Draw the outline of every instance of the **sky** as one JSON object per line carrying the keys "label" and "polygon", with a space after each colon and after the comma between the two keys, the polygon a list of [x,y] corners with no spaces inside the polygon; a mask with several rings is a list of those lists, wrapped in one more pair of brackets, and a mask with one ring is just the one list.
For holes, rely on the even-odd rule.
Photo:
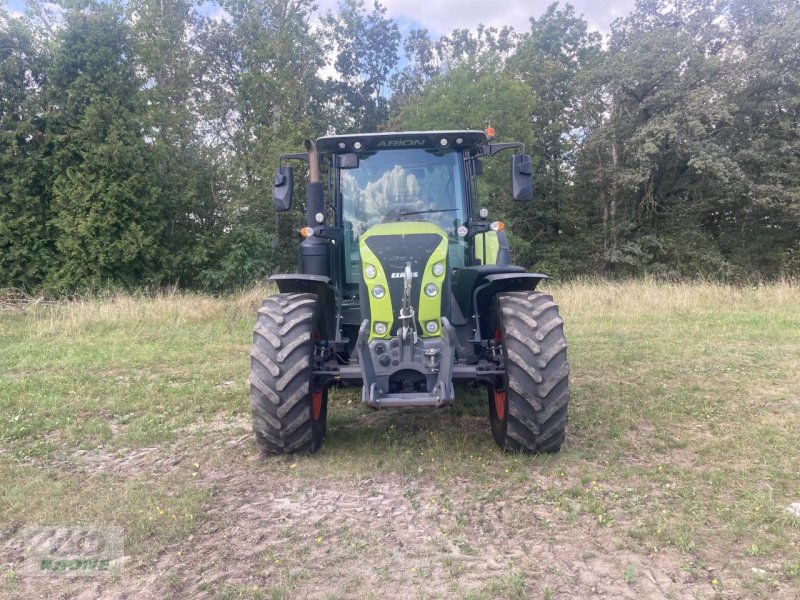
{"label": "sky", "polygon": [[[527,30],[529,16],[539,17],[553,0],[381,0],[389,16],[396,20],[403,34],[412,28],[425,27],[435,36],[448,34],[455,28],[475,29],[478,24],[500,27],[511,24],[517,31]],[[628,14],[633,8],[635,0],[571,0],[577,14],[583,14],[591,29],[606,35],[609,31],[610,25],[616,18]],[[25,9],[23,0],[7,0],[8,7],[14,12],[20,12]],[[321,11],[335,8],[339,0],[317,0]],[[213,14],[214,10],[209,6],[205,9]],[[364,4],[371,5],[373,0],[366,0]]]}
{"label": "sky", "polygon": [[[518,31],[528,30],[528,20],[531,16],[540,17],[553,0],[381,0],[389,16],[395,19],[403,30],[422,26],[435,35],[449,34],[454,28],[465,28],[474,29],[480,24],[499,27],[510,24]],[[633,10],[635,0],[573,0],[569,2],[575,9],[576,14],[582,14],[592,30],[605,34],[609,32],[611,23],[618,17],[624,16]],[[339,0],[317,0],[321,10],[334,9]],[[371,5],[371,1],[367,0],[366,4]]]}

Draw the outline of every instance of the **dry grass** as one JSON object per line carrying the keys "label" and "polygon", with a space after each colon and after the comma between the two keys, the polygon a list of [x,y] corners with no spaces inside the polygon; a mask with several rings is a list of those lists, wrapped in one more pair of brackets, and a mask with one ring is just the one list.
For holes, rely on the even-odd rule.
{"label": "dry grass", "polygon": [[565,283],[549,283],[543,287],[557,295],[562,304],[567,304],[578,314],[592,314],[598,311],[612,313],[619,316],[647,314],[652,308],[664,313],[709,311],[718,312],[732,308],[750,311],[764,311],[769,314],[796,313],[800,302],[800,282],[785,280],[763,284],[735,286],[708,281],[675,282],[671,283],[648,279],[618,282],[588,278]]}
{"label": "dry grass", "polygon": [[[207,597],[323,597],[332,572],[348,597],[405,595],[459,597],[576,597],[598,586],[609,597],[712,595],[734,598],[791,598],[800,584],[800,524],[784,508],[800,499],[800,446],[800,288],[791,281],[739,288],[711,283],[608,282],[591,280],[550,285],[567,323],[573,392],[568,442],[561,454],[550,458],[502,455],[491,442],[482,394],[461,390],[459,407],[440,412],[370,412],[360,407],[355,390],[332,393],[328,440],[320,454],[288,460],[259,458],[247,430],[247,355],[253,316],[268,288],[221,298],[172,291],[146,296],[119,295],[0,312],[0,528],[8,539],[24,524],[113,523],[124,525],[133,558],[129,591],[146,579],[152,596],[195,594]],[[316,490],[341,511],[310,507],[311,514],[276,526],[272,510],[287,498],[312,499]],[[174,558],[192,548],[187,536],[203,540],[197,556],[223,566],[217,586],[191,583],[199,573]],[[530,543],[539,544],[506,567],[488,567],[478,559]],[[27,584],[14,572],[15,557],[3,556],[2,590],[18,596]],[[258,554],[246,554],[235,533],[240,526],[270,540]],[[372,486],[392,502],[388,514],[369,513]],[[394,511],[406,516],[425,534],[403,535]],[[288,564],[287,548],[303,558]],[[503,510],[503,523],[485,517]],[[327,573],[314,571],[313,564],[329,565]],[[172,575],[153,579],[153,568]]]}

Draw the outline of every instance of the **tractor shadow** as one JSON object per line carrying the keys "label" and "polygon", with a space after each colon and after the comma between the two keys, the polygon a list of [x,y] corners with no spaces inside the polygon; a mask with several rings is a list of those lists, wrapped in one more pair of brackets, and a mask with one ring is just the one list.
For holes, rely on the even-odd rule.
{"label": "tractor shadow", "polygon": [[449,454],[456,450],[460,451],[483,452],[495,448],[490,431],[485,388],[456,387],[456,402],[453,406],[439,409],[431,408],[379,410],[370,409],[361,404],[360,389],[344,389],[332,390],[329,395],[328,418],[328,431],[323,448],[326,454],[370,452],[370,454],[387,453],[392,456],[430,451],[434,455]]}

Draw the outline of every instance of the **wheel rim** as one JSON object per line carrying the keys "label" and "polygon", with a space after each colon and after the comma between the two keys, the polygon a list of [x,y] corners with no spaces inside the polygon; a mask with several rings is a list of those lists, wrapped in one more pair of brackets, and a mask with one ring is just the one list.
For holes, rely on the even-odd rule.
{"label": "wheel rim", "polygon": [[506,391],[494,390],[494,399],[495,409],[498,419],[502,421],[505,417],[506,403]]}
{"label": "wheel rim", "polygon": [[318,420],[321,414],[323,401],[323,393],[321,389],[317,391],[312,391],[312,416],[314,420]]}
{"label": "wheel rim", "polygon": [[[315,421],[319,419],[321,414],[323,401],[323,394],[322,390],[313,390],[311,394],[312,398],[312,417]],[[319,344],[322,338],[319,328],[315,328],[312,336],[315,344]]]}
{"label": "wheel rim", "polygon": [[[506,391],[494,389],[493,396],[495,407],[495,411],[499,420],[504,420],[506,409]],[[503,337],[501,328],[497,327],[494,333],[494,340],[498,343],[502,343]]]}

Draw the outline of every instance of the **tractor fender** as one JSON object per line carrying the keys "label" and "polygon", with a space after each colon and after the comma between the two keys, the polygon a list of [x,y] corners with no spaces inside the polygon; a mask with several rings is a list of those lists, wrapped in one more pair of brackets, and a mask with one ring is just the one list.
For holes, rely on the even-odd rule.
{"label": "tractor fender", "polygon": [[[486,275],[483,279],[483,283],[475,288],[473,294],[473,303],[476,328],[475,333],[475,342],[481,341],[481,334],[489,335],[488,328],[488,320],[493,299],[498,293],[522,291],[533,291],[541,280],[550,278],[545,274],[537,273],[525,273],[513,272],[511,273],[498,273]],[[483,333],[481,330],[483,323]]]}
{"label": "tractor fender", "polygon": [[268,280],[274,282],[281,293],[311,293],[317,295],[326,330],[325,335],[326,339],[333,339],[338,329],[338,290],[330,282],[330,278],[322,275],[300,274],[295,273],[271,275]]}

